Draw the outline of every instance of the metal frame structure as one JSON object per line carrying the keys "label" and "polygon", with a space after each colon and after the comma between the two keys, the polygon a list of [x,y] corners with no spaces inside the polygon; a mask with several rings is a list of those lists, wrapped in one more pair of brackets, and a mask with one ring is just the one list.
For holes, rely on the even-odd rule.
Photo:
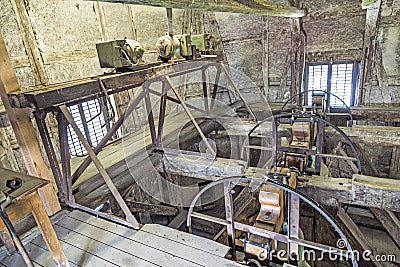
{"label": "metal frame structure", "polygon": [[[273,163],[274,172],[276,172],[277,166],[277,152],[293,152],[303,154],[307,156],[312,155],[316,156],[316,170],[319,171],[321,163],[321,158],[334,158],[344,160],[348,160],[356,162],[358,170],[358,173],[361,173],[361,165],[360,158],[356,150],[354,145],[351,141],[349,137],[338,127],[325,119],[313,114],[309,113],[300,113],[296,114],[292,113],[281,113],[267,118],[260,122],[251,129],[248,134],[249,137],[259,126],[268,121],[272,120],[273,130],[274,147],[251,146],[243,147],[243,152],[246,147],[250,148],[264,150],[269,150],[274,152]],[[321,134],[317,136],[316,145],[316,150],[303,148],[295,148],[280,146],[278,144],[278,127],[281,122],[283,118],[290,118],[292,122],[296,119],[300,119],[314,121],[318,121],[318,132],[322,133],[326,125],[330,126],[334,129],[343,137],[347,144],[351,147],[354,157],[346,157],[337,155],[325,154],[322,152],[323,137]]]}
{"label": "metal frame structure", "polygon": [[[188,211],[187,220],[187,225],[191,233],[192,218],[197,218],[225,226],[227,228],[229,243],[232,249],[232,255],[235,260],[235,255],[236,247],[235,243],[236,239],[234,230],[238,230],[268,238],[269,239],[288,244],[289,251],[287,255],[298,252],[292,249],[298,246],[302,246],[337,255],[346,259],[350,259],[353,267],[357,267],[358,265],[351,246],[343,232],[335,221],[324,208],[302,193],[284,184],[272,180],[267,177],[263,178],[247,177],[228,177],[213,182],[204,187],[196,196],[193,200]],[[263,229],[233,221],[233,202],[231,201],[233,191],[232,184],[238,184],[243,186],[247,186],[251,183],[266,184],[278,187],[286,192],[291,196],[297,197],[309,204],[323,216],[334,228],[346,245],[347,251],[339,249],[333,249],[329,246],[305,240],[301,240],[290,231],[286,235]],[[223,184],[224,188],[225,208],[226,212],[225,219],[199,213],[193,211],[196,204],[203,193],[213,187]],[[296,209],[289,208],[288,216],[289,228],[296,223],[294,213]]]}
{"label": "metal frame structure", "polygon": [[[191,66],[187,67],[185,63],[174,64],[174,72],[150,80],[148,79],[153,77],[142,76],[143,70],[137,72],[140,77],[132,79],[136,82],[132,84],[126,84],[122,87],[112,88],[106,88],[105,78],[101,83],[97,82],[97,86],[101,85],[100,91],[97,96],[107,96],[111,94],[139,87],[143,87],[140,93],[120,116],[96,147],[92,149],[89,147],[91,156],[87,156],[74,173],[71,172],[70,161],[70,156],[68,151],[67,132],[66,133],[67,125],[73,123],[68,117],[67,106],[93,99],[93,94],[77,99],[71,99],[68,101],[59,103],[55,106],[49,106],[45,108],[41,108],[35,105],[35,101],[29,104],[35,108],[34,114],[56,184],[58,188],[60,200],[70,206],[75,208],[79,208],[79,204],[75,203],[73,186],[92,161],[97,161],[96,167],[100,170],[104,168],[98,159],[97,154],[101,151],[117,132],[123,124],[125,117],[132,113],[141,101],[144,100],[148,116],[148,122],[153,148],[159,150],[163,150],[162,140],[166,108],[166,102],[171,101],[175,103],[181,104],[193,124],[209,150],[215,154],[215,152],[205,137],[203,132],[194,118],[190,110],[191,109],[207,113],[214,108],[218,89],[218,84],[221,74],[225,74],[228,83],[241,101],[243,102],[249,114],[249,119],[255,120],[255,115],[241,94],[234,82],[227,67],[219,63],[207,61],[195,61],[199,63],[195,67]],[[185,102],[184,99],[175,88],[171,78],[199,71],[201,71],[203,95],[205,100],[204,105],[204,110],[195,107]],[[56,112],[57,116],[59,141],[60,143],[60,156],[62,164],[61,169],[58,163],[56,154],[45,120],[46,116],[48,112]],[[207,68],[216,68],[216,76],[210,102],[208,100],[208,87],[205,79]],[[158,125],[157,129],[155,124],[150,95],[160,97],[160,111]],[[156,82],[161,82],[163,86],[162,94],[150,88],[150,84]],[[170,90],[174,91],[175,97],[168,96],[167,93]],[[82,134],[79,138],[82,143],[87,142]],[[166,70],[163,65],[160,70]],[[42,98],[36,97],[35,100],[39,100]],[[86,206],[81,208],[87,210]],[[108,178],[102,175],[104,179]],[[120,206],[125,204],[119,203]],[[150,72],[154,74],[154,70]],[[130,214],[126,214],[128,218]],[[105,176],[108,176],[105,171]]]}

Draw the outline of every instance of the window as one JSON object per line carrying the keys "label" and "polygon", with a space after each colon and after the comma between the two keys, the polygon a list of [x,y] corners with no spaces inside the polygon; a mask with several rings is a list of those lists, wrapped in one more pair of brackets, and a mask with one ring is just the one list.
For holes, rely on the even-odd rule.
{"label": "window", "polygon": [[[96,147],[108,131],[111,119],[109,115],[110,114],[107,103],[104,98],[99,98],[75,105],[69,106],[68,108],[80,130],[87,140],[92,147]],[[79,140],[75,132],[69,124],[67,128],[67,132],[69,151],[71,156],[82,156],[87,153],[83,145]]]}
{"label": "window", "polygon": [[[358,93],[359,63],[358,61],[349,61],[345,62],[335,62],[313,63],[307,63],[306,83],[305,90],[309,92],[305,96],[307,105],[312,105],[312,94],[311,90],[319,90],[326,91],[337,96],[337,97],[327,94],[327,103],[330,107],[337,108],[343,108],[344,106],[343,101],[347,106],[351,106],[355,105],[355,100]],[[338,99],[339,97],[343,102]]]}

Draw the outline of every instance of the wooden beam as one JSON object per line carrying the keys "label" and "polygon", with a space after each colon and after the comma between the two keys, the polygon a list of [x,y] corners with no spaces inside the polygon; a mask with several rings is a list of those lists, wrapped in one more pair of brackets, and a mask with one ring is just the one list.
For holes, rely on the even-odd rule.
{"label": "wooden beam", "polygon": [[394,213],[390,211],[382,209],[376,208],[370,208],[371,211],[374,215],[379,221],[386,230],[389,235],[397,245],[400,249],[400,221]]}
{"label": "wooden beam", "polygon": [[135,199],[131,197],[129,197],[125,199],[127,203],[127,204],[132,212],[143,212],[153,214],[168,216],[174,216],[178,214],[178,212],[177,208],[163,205],[152,204],[148,203],[140,202],[135,201]]}
{"label": "wooden beam", "polygon": [[360,89],[361,87],[360,98],[360,102],[361,104],[370,102],[369,101],[372,84],[372,69],[374,58],[376,43],[376,34],[378,25],[378,21],[381,3],[381,0],[363,0],[363,8],[367,8],[366,18],[363,49],[364,51],[362,66],[361,82]]}
{"label": "wooden beam", "polygon": [[354,119],[357,120],[382,121],[380,122],[400,122],[400,115],[399,117],[400,110],[400,106],[385,106],[381,105],[383,106],[357,106],[351,107],[351,111]]}
{"label": "wooden beam", "polygon": [[185,223],[187,218],[188,211],[189,210],[183,209],[179,214],[172,219],[168,225],[168,227],[176,229],[178,229]]}
{"label": "wooden beam", "polygon": [[234,0],[199,0],[195,1],[189,0],[116,0],[101,0],[107,2],[122,3],[127,4],[146,5],[169,8],[184,9],[199,10],[221,12],[239,13],[287,17],[302,17],[306,15],[305,10],[271,1],[255,0],[246,1]]}
{"label": "wooden beam", "polygon": [[[365,207],[369,207],[382,208],[397,212],[400,212],[400,186],[397,180],[353,174],[353,179],[324,177],[320,176],[303,176],[299,177],[300,181],[297,188],[300,191],[313,198],[317,202],[323,205],[332,207],[337,206],[338,203],[353,204]],[[250,168],[246,172],[247,176],[252,175],[256,177],[262,177],[264,172],[262,169]]]}
{"label": "wooden beam", "polygon": [[375,266],[384,266],[379,261],[375,261],[375,256],[373,255],[378,255],[377,251],[371,246],[366,238],[359,228],[344,210],[343,208],[339,207],[337,214],[339,218],[344,224],[353,236],[355,240],[359,243],[364,251],[369,251],[373,253],[369,256]]}
{"label": "wooden beam", "polygon": [[[20,90],[20,87],[14,70],[11,63],[3,37],[0,32],[0,96],[6,111],[15,135],[28,172],[31,175],[51,180],[48,168],[42,156],[39,143],[36,135],[35,128],[30,118],[30,112],[27,108],[21,109],[14,109],[12,108],[8,98],[7,93]],[[48,187],[49,192],[42,194],[47,197],[42,199],[49,216],[60,210],[60,205],[52,205],[48,203],[58,203],[57,197],[52,187]]]}
{"label": "wooden beam", "polygon": [[391,159],[389,173],[389,178],[400,179],[400,146],[394,146],[392,150],[392,154]]}
{"label": "wooden beam", "polygon": [[26,52],[33,72],[35,77],[36,83],[39,84],[47,85],[49,82],[48,78],[45,72],[44,63],[41,53],[37,44],[35,32],[36,31],[33,27],[29,16],[27,10],[29,2],[22,0],[16,0],[11,2],[14,8],[18,25],[21,30],[23,40],[25,47]]}
{"label": "wooden beam", "polygon": [[400,211],[400,185],[398,180],[381,178],[355,174],[353,175],[352,190],[352,203],[357,205],[373,207],[381,208],[390,210],[395,211]]}

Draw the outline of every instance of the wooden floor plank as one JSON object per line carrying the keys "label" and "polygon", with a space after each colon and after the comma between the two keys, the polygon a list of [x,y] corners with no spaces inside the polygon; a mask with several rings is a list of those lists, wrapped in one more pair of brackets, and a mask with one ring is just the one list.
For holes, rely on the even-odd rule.
{"label": "wooden floor plank", "polygon": [[[101,266],[130,266],[126,264],[130,262],[131,266],[142,266],[149,267],[160,266],[160,265],[151,263],[139,257],[118,249],[123,241],[119,238],[114,238],[107,240],[102,240],[106,242],[101,242],[91,237],[101,237],[104,231],[101,232],[93,231],[93,229],[85,229],[83,224],[67,226],[71,228],[80,228],[79,230],[84,232],[85,235],[59,225],[55,225],[54,227],[62,244],[66,243],[72,246],[76,246],[79,250],[83,251],[81,255],[72,255],[72,257],[80,266],[97,266],[90,261],[93,260],[98,261],[97,257],[104,262]],[[42,246],[43,242],[40,240],[38,245]],[[92,259],[89,255],[95,256]],[[70,256],[66,251],[68,257]],[[84,261],[83,265],[80,264]],[[67,224],[71,222],[68,221]]]}
{"label": "wooden floor plank", "polygon": [[207,239],[192,235],[187,233],[163,226],[154,224],[150,224],[144,225],[142,229],[137,232],[133,230],[114,224],[79,211],[70,212],[70,218],[86,223],[117,235],[123,236],[137,242],[165,253],[172,254],[188,261],[194,262],[200,265],[209,266],[235,266],[234,262],[224,259],[224,257],[228,251],[229,247]]}
{"label": "wooden floor plank", "polygon": [[131,236],[137,232],[137,230],[136,230],[119,225],[89,214],[78,210],[73,210],[69,215],[69,217],[79,221],[99,228],[112,233],[122,236],[126,237],[130,237]]}
{"label": "wooden floor plank", "polygon": [[[76,246],[77,241],[73,244],[67,243],[69,242],[59,241],[67,258],[71,266],[83,266],[81,267],[88,266],[120,266],[101,258],[94,254],[86,251]],[[44,246],[45,246],[43,240],[39,238],[38,240],[32,240],[32,244],[47,250]],[[52,266],[51,262],[52,262],[50,255],[46,262],[40,261],[43,266]]]}
{"label": "wooden floor plank", "polygon": [[[55,226],[57,232],[61,234],[60,239],[66,242],[76,242],[79,235],[79,245],[85,247],[92,252],[97,252],[97,256],[100,251],[104,252],[103,257],[109,257],[110,260],[122,266],[185,266],[189,267],[194,266],[202,266],[186,260],[171,254],[160,251],[158,248],[152,248],[138,242],[128,239],[124,237],[99,228],[92,225],[86,224],[72,218],[67,217]],[[152,262],[154,265],[144,264]],[[129,261],[131,265],[126,265]],[[107,249],[105,246],[107,243]]]}
{"label": "wooden floor plank", "polygon": [[[207,254],[211,254],[223,258],[228,253],[229,247],[211,240],[180,231],[167,227],[161,225],[153,224],[145,224],[139,232],[145,232],[155,236],[170,240],[176,243],[191,247],[197,250]],[[133,238],[137,238],[136,234]]]}
{"label": "wooden floor plank", "polygon": [[[179,244],[183,244],[194,248],[201,251],[221,257],[225,256],[229,249],[230,248],[222,244],[187,233],[180,231],[167,227],[155,224],[145,224],[140,231],[143,231],[175,242]],[[132,238],[136,235],[134,235],[137,231],[126,227],[111,223],[105,220],[95,217],[83,212],[75,210],[69,214],[69,217],[73,218],[115,234],[123,236],[128,238]]]}
{"label": "wooden floor plank", "polygon": [[[207,251],[203,250],[199,250],[192,246],[190,242],[184,243],[187,240],[183,239],[181,240],[182,244],[169,239],[143,231],[140,231],[130,238],[149,247],[159,248],[162,251],[170,253],[185,260],[194,262],[202,266],[207,266],[211,267],[218,266],[240,266],[229,260],[211,253]],[[195,243],[198,244],[203,241],[208,241],[205,238],[197,237],[198,238]],[[223,254],[226,254],[226,250],[225,250]],[[219,250],[213,252],[217,253]]]}
{"label": "wooden floor plank", "polygon": [[[34,264],[35,267],[38,266],[38,267],[42,266],[45,267],[56,266],[56,264],[52,257],[50,253],[48,252],[47,247],[45,248],[38,246],[33,243],[28,243],[30,244],[25,245],[25,247],[27,251],[30,258]],[[26,266],[26,265],[22,257],[19,253],[14,253],[13,255],[3,258],[2,262],[0,263],[4,265],[2,266],[13,267]],[[73,263],[74,262],[69,261],[71,267],[77,266],[79,266]]]}

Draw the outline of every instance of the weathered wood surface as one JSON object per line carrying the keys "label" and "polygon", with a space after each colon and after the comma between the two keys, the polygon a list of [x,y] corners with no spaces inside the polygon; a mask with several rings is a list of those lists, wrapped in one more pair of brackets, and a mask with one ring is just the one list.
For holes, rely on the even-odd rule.
{"label": "weathered wood surface", "polygon": [[255,0],[246,2],[235,0],[220,0],[216,1],[204,0],[199,1],[181,0],[183,1],[169,0],[165,1],[159,0],[145,0],[147,1],[139,0],[101,0],[107,2],[116,2],[128,4],[147,5],[164,7],[169,8],[199,10],[219,12],[241,13],[273,16],[292,17],[303,17],[307,13],[303,10],[276,2],[272,1],[263,1]]}
{"label": "weathered wood surface", "polygon": [[[44,159],[41,153],[39,141],[36,136],[36,132],[30,117],[30,111],[27,109],[13,109],[8,100],[7,94],[21,89],[15,72],[12,66],[2,35],[0,34],[0,96],[6,111],[15,135],[27,169],[29,174],[35,176],[51,180],[51,177]],[[57,196],[52,188],[48,188],[52,190],[45,195],[49,199],[42,199],[45,205],[47,213],[50,215],[60,210],[60,208],[53,205],[47,205],[47,203],[57,202]],[[56,207],[52,211],[51,207]]]}
{"label": "weathered wood surface", "polygon": [[125,199],[129,208],[132,212],[142,212],[167,216],[174,216],[178,213],[178,209],[177,208],[163,205],[159,205],[147,203],[139,202],[136,201],[132,198],[127,198]]}
{"label": "weathered wood surface", "polygon": [[[241,266],[224,258],[229,248],[219,243],[160,225],[146,225],[138,231],[115,224],[76,210],[58,222],[54,227],[71,266],[121,266],[125,267],[132,266],[186,266]],[[43,239],[38,237],[27,245],[29,254],[36,266],[52,266],[51,258],[45,247]],[[16,253],[12,256],[3,258],[0,262],[0,266],[23,266],[20,255]]]}
{"label": "weathered wood surface", "polygon": [[[298,183],[297,189],[310,197],[319,203],[329,206],[335,206],[339,203],[354,204],[366,207],[373,207],[386,209],[399,212],[400,210],[400,186],[397,180],[353,174],[353,179],[324,177],[320,176],[304,176],[300,177],[302,181]],[[246,175],[249,177],[263,177],[266,173],[262,168],[247,168]]]}
{"label": "weathered wood surface", "polygon": [[387,232],[392,238],[396,244],[400,249],[400,221],[396,215],[392,212],[390,211],[377,208],[370,208],[371,211],[375,217],[382,225]]}
{"label": "weathered wood surface", "polygon": [[354,119],[357,120],[380,121],[383,122],[400,122],[400,106],[391,106],[393,107],[387,106],[355,106],[350,108]]}
{"label": "weathered wood surface", "polygon": [[[138,67],[139,69],[134,71],[114,74],[107,74],[95,77],[86,78],[47,86],[35,90],[22,92],[17,89],[10,90],[8,97],[13,107],[18,108],[30,107],[34,106],[38,109],[44,109],[63,104],[70,104],[76,102],[80,102],[103,96],[105,95],[99,83],[99,78],[104,85],[108,95],[141,86],[147,80],[151,79],[158,73],[171,67],[171,64],[157,62]],[[221,60],[218,56],[205,56],[197,60],[207,62]],[[175,62],[174,69],[175,71],[183,69],[187,66],[184,62]]]}
{"label": "weathered wood surface", "polygon": [[400,179],[400,146],[396,146],[392,148],[392,153],[389,170],[389,178]]}
{"label": "weathered wood surface", "polygon": [[373,254],[366,256],[370,258],[375,266],[384,266],[381,262],[377,261],[375,261],[375,256],[380,254],[371,246],[371,245],[365,237],[365,236],[354,222],[345,211],[343,208],[339,207],[337,214],[338,217],[343,223],[347,228],[354,238],[360,245],[362,247],[363,251],[369,251]]}
{"label": "weathered wood surface", "polygon": [[394,211],[400,211],[400,185],[398,180],[392,179],[386,179],[355,174],[353,176],[353,188],[352,203],[359,205],[379,208],[386,209]]}
{"label": "weathered wood surface", "polygon": [[[217,180],[221,178],[233,176],[241,176],[245,172],[247,165],[245,161],[221,158],[209,158],[200,156],[179,154],[167,154],[166,158],[164,162],[165,169],[169,174],[186,176],[199,179],[213,181]],[[158,169],[160,172],[164,171],[163,167],[159,164]]]}

